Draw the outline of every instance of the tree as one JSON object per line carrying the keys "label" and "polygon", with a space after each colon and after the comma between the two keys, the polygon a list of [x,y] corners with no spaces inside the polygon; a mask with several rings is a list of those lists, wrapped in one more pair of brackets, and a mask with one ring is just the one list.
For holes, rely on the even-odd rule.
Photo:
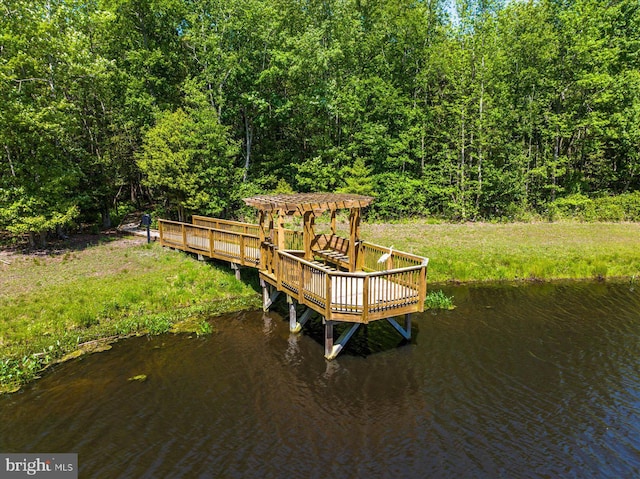
{"label": "tree", "polygon": [[144,183],[167,200],[171,206],[177,209],[179,221],[185,221],[188,213],[195,211],[215,215],[223,213],[229,208],[234,188],[240,177],[240,170],[233,165],[233,159],[237,152],[237,145],[229,139],[228,131],[219,123],[217,113],[208,107],[187,112],[181,109],[171,112],[163,112],[159,114],[156,124],[145,135],[141,151],[138,157],[138,165],[145,176]]}

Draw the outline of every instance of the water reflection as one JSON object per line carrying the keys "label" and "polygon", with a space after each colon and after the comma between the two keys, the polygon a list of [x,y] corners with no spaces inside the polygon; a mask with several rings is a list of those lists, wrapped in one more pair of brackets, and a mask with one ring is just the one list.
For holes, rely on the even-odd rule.
{"label": "water reflection", "polygon": [[[315,319],[306,324],[304,335],[290,335],[287,321],[276,313],[251,312],[215,319],[217,332],[209,338],[175,336],[136,338],[116,345],[111,351],[59,366],[56,371],[17,395],[0,398],[0,451],[78,452],[82,477],[437,477],[634,477],[640,474],[640,293],[624,284],[579,284],[453,288],[444,292],[455,297],[456,311],[429,313],[414,318],[412,342],[406,344],[392,327],[381,322],[358,331],[339,360],[327,363],[323,358],[321,323]],[[126,381],[137,374],[149,375],[145,383]]]}

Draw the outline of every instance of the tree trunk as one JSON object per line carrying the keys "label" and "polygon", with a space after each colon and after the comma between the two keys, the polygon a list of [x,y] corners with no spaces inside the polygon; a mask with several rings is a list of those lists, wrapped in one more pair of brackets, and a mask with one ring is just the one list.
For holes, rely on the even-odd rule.
{"label": "tree trunk", "polygon": [[104,207],[101,212],[102,220],[102,224],[105,229],[111,228],[112,222],[111,224],[111,219],[110,212],[108,207]]}
{"label": "tree trunk", "polygon": [[245,134],[246,151],[244,169],[243,178],[243,182],[247,181],[249,166],[250,168],[251,154],[253,135],[253,129],[245,109],[243,116],[244,116]]}
{"label": "tree trunk", "polygon": [[[483,54],[481,61],[481,64],[483,76],[480,86],[479,111],[479,120],[478,143],[478,162],[477,166],[478,186],[476,196],[476,215],[479,210],[482,193],[482,174],[483,152],[483,147],[484,133],[483,129],[484,99],[484,75],[485,59]],[[484,37],[483,39],[483,49],[484,47]]]}

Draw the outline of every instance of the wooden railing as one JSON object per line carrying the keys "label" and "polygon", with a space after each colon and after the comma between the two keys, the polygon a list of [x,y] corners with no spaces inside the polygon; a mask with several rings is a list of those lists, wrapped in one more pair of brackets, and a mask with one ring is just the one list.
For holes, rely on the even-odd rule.
{"label": "wooden railing", "polygon": [[[194,215],[191,222],[195,225],[222,230],[243,233],[254,236],[259,237],[259,226],[254,224],[225,220],[209,217]],[[287,250],[299,250],[303,248],[303,235],[301,231],[284,229],[285,239],[284,243]],[[269,240],[274,244],[278,244],[277,236]],[[277,230],[273,230],[276,236],[278,234]]]}
{"label": "wooden railing", "polygon": [[421,264],[387,271],[350,273],[329,270],[290,253],[279,251],[276,254],[275,274],[278,282],[278,289],[285,291],[302,303],[323,314],[327,320],[343,321],[367,323],[371,321],[397,315],[423,311],[426,292],[426,273],[428,260],[422,258]]}
{"label": "wooden railing", "polygon": [[[196,216],[193,221],[199,224],[189,224],[159,219],[160,244],[246,266],[261,267],[260,257],[262,253],[262,273],[266,273],[276,284],[277,288],[320,313],[328,320],[367,323],[371,321],[404,314],[423,311],[426,292],[426,275],[428,259],[365,242],[358,244],[358,272],[337,271],[313,262],[305,261],[302,249],[302,232],[285,230],[285,251],[279,251],[270,237],[260,244],[258,226],[249,224]],[[386,253],[391,253],[386,261],[380,262],[380,257]],[[327,236],[320,239],[329,245]]]}
{"label": "wooden railing", "polygon": [[232,231],[228,229],[216,229],[211,227],[181,223],[165,220],[158,220],[159,227],[160,241],[163,246],[175,247],[183,250],[205,255],[242,265],[256,267],[259,263],[260,246],[258,237],[252,234]]}
{"label": "wooden railing", "polygon": [[[391,250],[390,248],[366,242],[362,242],[359,246],[358,270],[369,272],[383,271],[406,268],[420,265],[424,261],[423,257],[418,256],[395,250]],[[386,261],[379,262],[382,255],[391,251],[391,254]]]}
{"label": "wooden railing", "polygon": [[254,224],[225,220],[202,216],[194,215],[192,218],[192,223],[198,226],[202,226],[219,230],[223,230],[251,235],[258,237],[259,235],[259,226]]}

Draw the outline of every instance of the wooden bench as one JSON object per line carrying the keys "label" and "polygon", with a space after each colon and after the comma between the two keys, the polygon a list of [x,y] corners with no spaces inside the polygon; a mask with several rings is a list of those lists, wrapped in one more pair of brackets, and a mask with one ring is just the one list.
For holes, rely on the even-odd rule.
{"label": "wooden bench", "polygon": [[312,251],[315,257],[321,258],[324,262],[333,264],[338,268],[349,269],[349,257],[347,253],[348,252],[349,240],[335,235],[318,235],[312,245]]}
{"label": "wooden bench", "polygon": [[328,265],[324,262],[315,260],[310,262],[320,269],[332,271],[336,271],[338,270],[334,267]]}

